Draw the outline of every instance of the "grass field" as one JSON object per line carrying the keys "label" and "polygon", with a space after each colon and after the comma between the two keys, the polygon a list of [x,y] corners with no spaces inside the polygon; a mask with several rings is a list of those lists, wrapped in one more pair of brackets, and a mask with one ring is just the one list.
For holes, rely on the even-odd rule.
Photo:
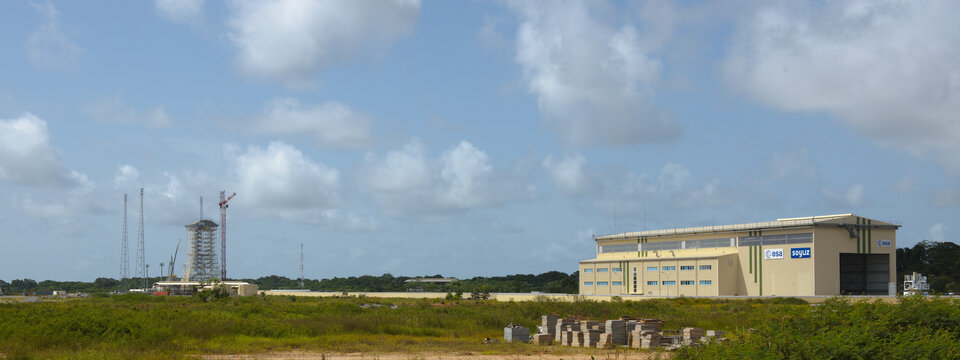
{"label": "grass field", "polygon": [[[767,336],[802,336],[806,339],[829,338],[831,328],[846,328],[874,336],[885,330],[869,328],[888,320],[887,326],[903,326],[935,347],[933,352],[916,352],[912,354],[957,355],[957,345],[960,304],[946,300],[910,300],[901,305],[832,301],[817,307],[795,299],[745,300],[722,301],[684,298],[635,302],[558,301],[494,302],[343,298],[248,297],[206,302],[191,297],[154,297],[131,294],[56,302],[0,305],[0,352],[11,358],[178,358],[186,355],[247,354],[292,351],[343,353],[390,353],[519,354],[544,351],[542,347],[526,344],[482,344],[484,338],[501,339],[504,325],[513,322],[535,329],[542,314],[581,315],[600,320],[616,318],[622,315],[660,318],[666,322],[665,330],[691,326],[727,331],[733,340],[723,345],[678,352],[676,358],[719,357],[756,357],[770,352]],[[551,354],[595,353],[602,359],[608,351],[551,347]],[[863,346],[856,341],[869,341],[868,335],[840,334],[857,339],[837,346]],[[827,349],[806,354],[813,357],[831,349]],[[772,343],[789,351],[790,344]]]}

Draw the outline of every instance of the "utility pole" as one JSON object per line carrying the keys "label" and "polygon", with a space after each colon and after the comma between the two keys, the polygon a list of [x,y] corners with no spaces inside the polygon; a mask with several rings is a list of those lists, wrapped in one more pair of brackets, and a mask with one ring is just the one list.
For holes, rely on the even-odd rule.
{"label": "utility pole", "polygon": [[145,264],[145,272],[146,276],[144,278],[144,285],[143,289],[145,289],[145,291],[148,287],[149,277],[149,264]]}
{"label": "utility pole", "polygon": [[120,280],[122,285],[124,283],[124,279],[128,279],[130,277],[129,270],[128,228],[127,221],[127,194],[123,193],[123,209],[122,228],[121,251],[121,269]]}
{"label": "utility pole", "polygon": [[305,288],[304,287],[304,276],[303,255],[303,245],[301,242],[300,247],[300,257],[299,278],[299,284],[301,289]]}

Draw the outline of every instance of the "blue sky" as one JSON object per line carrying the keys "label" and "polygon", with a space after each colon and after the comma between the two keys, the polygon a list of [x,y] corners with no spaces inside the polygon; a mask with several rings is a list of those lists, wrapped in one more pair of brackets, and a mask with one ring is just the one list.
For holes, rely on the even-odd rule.
{"label": "blue sky", "polygon": [[216,199],[221,188],[238,194],[228,211],[228,276],[298,275],[299,243],[304,243],[307,278],[371,274],[472,276],[576,270],[576,261],[593,257],[592,235],[647,229],[738,223],[848,212],[902,224],[897,246],[911,246],[920,240],[956,241],[960,203],[960,41],[952,17],[960,8],[952,1],[724,2],[668,1],[420,1],[269,2],[160,0],[153,2],[9,2],[0,8],[0,278],[84,280],[119,276],[122,194],[129,193],[130,265],[135,266],[138,187],[145,187],[145,255],[154,275],[185,233],[183,225],[199,218],[199,196],[205,197],[204,216],[219,221]]}

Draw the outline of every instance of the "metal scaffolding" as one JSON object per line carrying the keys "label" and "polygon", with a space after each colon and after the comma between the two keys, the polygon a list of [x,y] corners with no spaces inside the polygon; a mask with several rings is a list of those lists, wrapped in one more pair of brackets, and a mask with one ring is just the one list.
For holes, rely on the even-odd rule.
{"label": "metal scaffolding", "polygon": [[218,253],[219,246],[216,236],[218,225],[210,220],[199,220],[186,225],[188,241],[187,248],[187,258],[184,267],[184,281],[205,281],[213,278],[217,278],[220,274],[220,267]]}

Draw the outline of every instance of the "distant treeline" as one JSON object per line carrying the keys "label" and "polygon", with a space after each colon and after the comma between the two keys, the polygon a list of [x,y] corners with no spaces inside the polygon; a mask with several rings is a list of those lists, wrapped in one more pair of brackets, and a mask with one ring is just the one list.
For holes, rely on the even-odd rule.
{"label": "distant treeline", "polygon": [[[459,280],[445,284],[437,284],[406,281],[417,277],[397,276],[386,274],[379,276],[366,275],[358,277],[323,279],[304,279],[304,288],[315,291],[392,292],[422,291],[435,292],[518,292],[523,293],[536,291],[552,293],[578,293],[578,273],[567,274],[562,272],[552,271],[537,275],[523,274],[494,277],[477,277]],[[0,280],[0,287],[4,294],[17,294],[25,292],[48,292],[56,290],[64,290],[70,292],[86,292],[90,293],[107,292],[143,286],[143,279],[124,279],[123,283],[118,280],[110,278],[99,278],[92,282],[61,282],[49,280],[38,282],[31,279],[18,279],[8,282]],[[258,285],[262,289],[300,289],[299,280],[275,275],[252,279],[237,279]],[[429,278],[439,278],[444,276],[437,274],[422,277]],[[160,278],[150,278],[149,283],[160,281]]]}
{"label": "distant treeline", "polygon": [[[505,292],[524,293],[536,291],[550,293],[578,293],[578,272],[568,273],[552,271],[537,275],[523,274],[493,277],[477,277],[459,280],[446,284],[433,284],[407,281],[416,277],[384,275],[323,279],[304,279],[304,288],[315,291],[344,291],[393,292],[419,291],[438,292]],[[897,279],[892,279],[901,288],[904,274],[918,272],[926,276],[933,293],[960,292],[960,245],[950,242],[923,241],[911,248],[897,248]],[[72,292],[107,292],[135,287],[142,287],[143,280],[124,279],[123,284],[118,280],[110,278],[98,278],[92,282],[62,282],[50,280],[38,282],[31,279],[17,279],[7,282],[0,279],[0,288],[4,294],[16,294],[26,292],[47,292],[57,290]],[[262,289],[299,289],[299,280],[275,275],[252,279],[238,279],[256,284]],[[421,276],[427,278],[438,278],[443,276],[437,274]],[[156,277],[149,280],[151,284],[161,279]]]}
{"label": "distant treeline", "polygon": [[952,242],[943,242],[923,241],[910,248],[897,248],[897,277],[898,288],[902,288],[902,283],[905,275],[917,272],[927,277],[932,293],[960,292],[960,245]]}

